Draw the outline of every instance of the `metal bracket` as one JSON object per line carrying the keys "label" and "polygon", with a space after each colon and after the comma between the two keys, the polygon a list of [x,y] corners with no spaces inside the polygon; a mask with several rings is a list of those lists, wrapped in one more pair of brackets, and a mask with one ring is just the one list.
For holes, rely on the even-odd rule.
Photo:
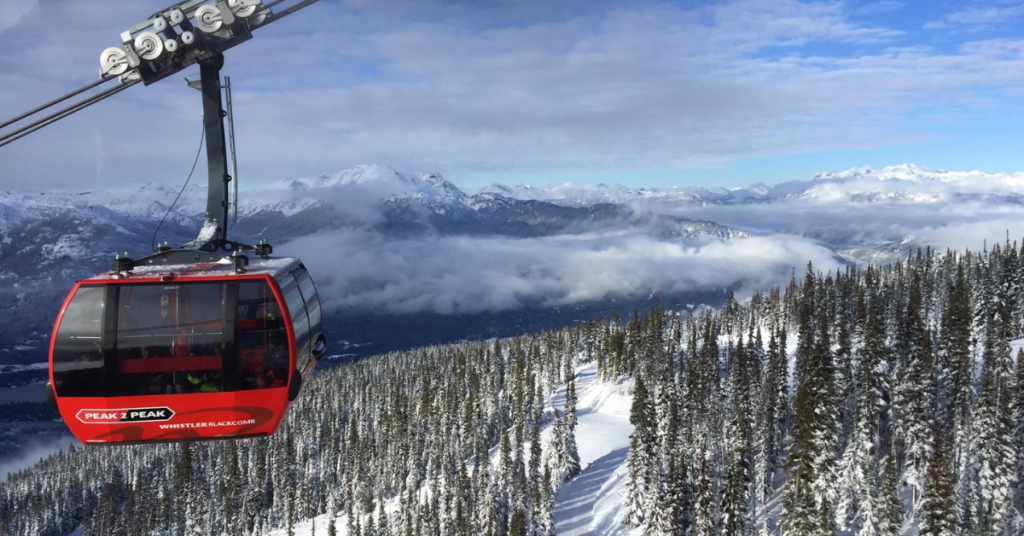
{"label": "metal bracket", "polygon": [[[249,260],[245,253],[252,252],[265,260],[273,253],[273,247],[265,238],[255,245],[250,245],[227,240],[213,240],[198,248],[183,247],[179,248],[171,248],[166,241],[158,246],[155,254],[139,259],[131,259],[127,253],[117,255],[109,270],[114,273],[130,273],[134,268],[142,266],[179,265],[184,265],[208,263],[217,263],[229,261],[233,264],[237,273],[242,273],[249,264]],[[232,252],[227,256],[221,256],[219,252]]]}
{"label": "metal bracket", "polygon": [[115,259],[111,267],[111,271],[119,273],[122,272],[129,272],[133,267],[135,261],[127,255],[127,251],[123,257],[119,254],[115,256]]}
{"label": "metal bracket", "polygon": [[243,273],[246,271],[246,267],[249,263],[249,259],[241,249],[237,249],[231,254],[231,259],[234,264],[234,268],[236,273]]}

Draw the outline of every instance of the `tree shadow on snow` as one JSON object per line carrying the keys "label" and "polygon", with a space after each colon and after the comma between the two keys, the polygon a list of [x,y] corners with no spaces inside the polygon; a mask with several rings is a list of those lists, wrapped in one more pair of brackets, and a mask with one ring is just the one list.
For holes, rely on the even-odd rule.
{"label": "tree shadow on snow", "polygon": [[613,477],[615,470],[623,464],[630,448],[625,447],[610,452],[592,463],[575,478],[563,485],[557,493],[554,518],[558,534],[575,534],[582,529],[584,534],[593,521],[594,506],[601,491]]}

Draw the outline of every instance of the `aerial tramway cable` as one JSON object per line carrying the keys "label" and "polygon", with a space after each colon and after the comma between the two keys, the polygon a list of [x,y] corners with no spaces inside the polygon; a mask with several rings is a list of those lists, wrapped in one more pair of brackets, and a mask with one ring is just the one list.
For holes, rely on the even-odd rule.
{"label": "aerial tramway cable", "polygon": [[116,78],[112,76],[105,76],[99,80],[86,85],[81,88],[33,109],[3,123],[0,123],[0,128],[4,128],[10,125],[28,117],[61,102],[98,86]]}
{"label": "aerial tramway cable", "polygon": [[0,136],[0,148],[55,122],[103,100],[128,88],[138,83],[138,80],[133,80],[122,85],[106,90],[83,101],[77,103],[9,133]]}

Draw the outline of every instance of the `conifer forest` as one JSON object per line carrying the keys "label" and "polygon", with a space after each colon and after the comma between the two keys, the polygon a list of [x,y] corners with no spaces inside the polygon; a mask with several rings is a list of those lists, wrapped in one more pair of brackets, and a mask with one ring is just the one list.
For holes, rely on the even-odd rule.
{"label": "conifer forest", "polygon": [[[916,251],[892,266],[851,266],[838,273],[820,273],[810,264],[784,288],[770,288],[738,303],[731,295],[719,311],[663,303],[629,318],[603,317],[558,329],[506,339],[428,347],[376,356],[324,371],[309,382],[279,432],[269,439],[76,449],[51,456],[0,485],[0,534],[64,535],[82,526],[86,535],[261,535],[328,512],[339,521],[316,533],[368,536],[546,536],[554,534],[553,503],[556,490],[579,473],[575,376],[578,366],[596,365],[598,382],[626,384],[632,393],[630,449],[621,523],[649,535],[901,535],[1024,535],[1024,360],[1013,349],[1024,333],[1024,248],[1008,241],[980,252]],[[557,390],[564,391],[565,404],[545,405]]]}

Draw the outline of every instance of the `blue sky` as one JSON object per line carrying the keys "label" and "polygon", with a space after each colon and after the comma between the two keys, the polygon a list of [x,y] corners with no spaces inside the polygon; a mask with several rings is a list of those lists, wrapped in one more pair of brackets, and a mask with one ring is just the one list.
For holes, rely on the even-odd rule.
{"label": "blue sky", "polygon": [[[405,171],[437,171],[462,187],[494,182],[541,184],[566,181],[620,183],[632,186],[733,186],[801,179],[822,171],[906,163],[951,170],[1024,171],[1024,1],[957,2],[734,0],[714,2],[632,2],[541,0],[325,0],[256,34],[253,40],[227,53],[225,71],[234,84],[242,184],[258,185],[286,178],[309,177],[374,162]],[[0,189],[63,189],[120,188],[148,182],[180,184],[191,164],[200,131],[198,94],[173,78],[149,87],[138,87],[0,150]],[[118,44],[118,34],[167,3],[140,1],[113,8],[98,0],[36,2],[0,0],[0,117],[6,118],[94,79],[101,49]]]}

